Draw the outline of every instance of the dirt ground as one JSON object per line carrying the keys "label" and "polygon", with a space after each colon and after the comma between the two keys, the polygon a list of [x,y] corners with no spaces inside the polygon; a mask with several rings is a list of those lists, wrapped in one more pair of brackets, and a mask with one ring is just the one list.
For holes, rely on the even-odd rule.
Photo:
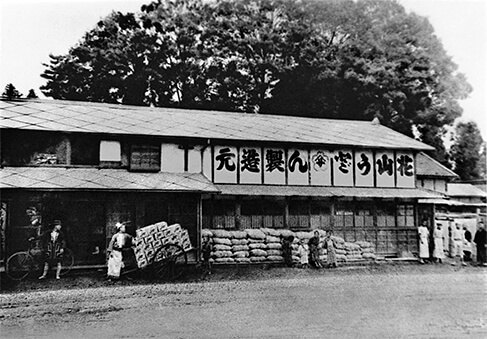
{"label": "dirt ground", "polygon": [[196,271],[188,274],[183,282],[168,284],[155,283],[143,277],[111,283],[103,279],[103,272],[82,272],[68,276],[60,281],[52,279],[40,282],[34,279],[10,286],[0,294],[1,338],[300,338],[304,337],[317,338],[487,338],[487,268],[467,266],[400,264],[381,264],[358,267],[343,267],[333,270],[307,270],[279,267],[228,268],[216,267],[212,275],[202,276]]}

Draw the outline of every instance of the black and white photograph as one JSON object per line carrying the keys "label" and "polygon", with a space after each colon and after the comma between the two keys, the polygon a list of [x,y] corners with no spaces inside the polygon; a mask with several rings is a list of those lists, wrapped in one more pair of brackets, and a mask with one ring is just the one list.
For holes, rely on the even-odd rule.
{"label": "black and white photograph", "polygon": [[209,338],[255,339],[273,338],[487,338],[487,0],[3,0],[0,7],[0,339]]}

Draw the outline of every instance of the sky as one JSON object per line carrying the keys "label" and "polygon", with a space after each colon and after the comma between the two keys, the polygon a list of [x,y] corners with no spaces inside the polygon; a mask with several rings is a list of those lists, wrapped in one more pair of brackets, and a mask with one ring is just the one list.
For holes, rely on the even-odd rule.
{"label": "sky", "polygon": [[[140,0],[4,0],[0,2],[0,91],[11,82],[25,96],[32,87],[40,98],[44,97],[39,88],[47,82],[39,75],[45,70],[43,63],[49,63],[49,54],[60,55],[68,53],[70,47],[74,46],[86,32],[92,29],[98,21],[113,11],[128,12],[138,12],[141,6],[150,1]],[[473,89],[468,99],[459,102],[464,110],[461,120],[465,121],[474,120],[480,128],[484,140],[487,140],[487,0],[398,0],[405,8],[429,19],[448,54],[459,67],[459,71],[465,74]]]}

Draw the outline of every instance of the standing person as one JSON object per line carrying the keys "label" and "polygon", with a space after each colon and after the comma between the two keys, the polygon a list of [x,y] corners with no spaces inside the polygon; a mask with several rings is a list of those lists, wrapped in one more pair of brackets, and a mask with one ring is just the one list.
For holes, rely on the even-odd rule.
{"label": "standing person", "polygon": [[456,264],[456,258],[460,256],[460,263],[465,266],[467,264],[464,262],[463,255],[463,233],[461,229],[460,228],[460,224],[456,223],[455,226],[452,231],[452,235],[454,242],[454,252],[452,265],[455,266]]}
{"label": "standing person", "polygon": [[487,232],[484,225],[482,221],[480,221],[479,224],[478,229],[475,234],[474,239],[477,249],[477,261],[480,267],[481,266],[487,266],[487,261],[486,254],[487,250],[486,246],[487,240]]}
{"label": "standing person", "polygon": [[443,259],[445,258],[444,251],[444,245],[443,234],[442,225],[439,223],[437,223],[437,226],[433,233],[434,245],[434,249],[433,256],[436,262],[442,263]]}
{"label": "standing person", "polygon": [[316,268],[321,268],[323,267],[319,258],[319,250],[320,238],[319,233],[316,229],[314,232],[314,236],[309,239],[308,243],[310,254],[310,263]]}
{"label": "standing person", "polygon": [[429,231],[427,227],[427,221],[423,220],[422,224],[419,228],[418,226],[419,247],[419,251],[420,263],[424,265],[424,260],[429,258]]}
{"label": "standing person", "polygon": [[332,231],[329,231],[325,240],[325,247],[327,250],[327,266],[330,267],[336,268],[337,266],[337,262],[336,251],[335,242],[332,238]]}
{"label": "standing person", "polygon": [[40,236],[41,240],[41,247],[43,252],[44,258],[44,266],[43,273],[38,279],[42,280],[46,278],[50,265],[55,264],[57,265],[56,270],[56,279],[60,280],[60,275],[62,267],[61,262],[66,244],[65,237],[62,231],[61,232],[62,225],[60,220],[54,220],[53,227],[51,231],[46,232]]}
{"label": "standing person", "polygon": [[464,260],[465,262],[469,262],[473,259],[471,257],[472,251],[472,235],[470,231],[468,229],[466,225],[463,225],[463,248]]}
{"label": "standing person", "polygon": [[213,243],[211,237],[207,234],[203,235],[202,248],[203,266],[206,273],[211,274],[211,265],[210,261],[211,253],[213,250]]}
{"label": "standing person", "polygon": [[282,248],[285,265],[291,268],[293,264],[292,259],[292,244],[294,240],[294,236],[290,235],[292,236],[284,236],[282,240]]}
{"label": "standing person", "polygon": [[122,223],[116,223],[117,232],[112,238],[109,244],[107,251],[109,255],[108,264],[108,270],[107,275],[109,280],[114,279],[119,279],[120,277],[121,270],[124,266],[123,261],[123,255],[122,253],[123,249],[130,248],[132,245],[132,238],[126,231],[126,226]]}
{"label": "standing person", "polygon": [[301,239],[298,243],[298,251],[300,258],[300,267],[302,268],[306,268],[308,267],[309,259],[308,252],[306,249],[302,240]]}

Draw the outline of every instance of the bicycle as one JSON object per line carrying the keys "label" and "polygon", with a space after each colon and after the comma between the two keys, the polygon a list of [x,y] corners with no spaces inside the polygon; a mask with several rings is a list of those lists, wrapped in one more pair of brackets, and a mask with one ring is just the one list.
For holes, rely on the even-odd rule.
{"label": "bicycle", "polygon": [[[35,264],[42,269],[43,265],[42,252],[35,253],[33,250],[35,249],[35,239],[29,239],[29,249],[26,251],[20,251],[13,254],[7,259],[6,266],[6,272],[8,277],[13,280],[20,281],[26,278],[36,268]],[[62,265],[62,269],[60,275],[62,276],[68,273],[72,268],[74,264],[74,257],[72,252],[69,248],[65,248],[63,254],[61,263]]]}

